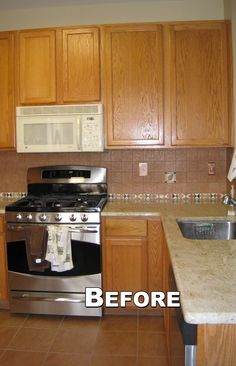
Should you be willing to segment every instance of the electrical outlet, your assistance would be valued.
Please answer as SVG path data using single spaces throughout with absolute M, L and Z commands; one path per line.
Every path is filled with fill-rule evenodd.
M 165 172 L 165 183 L 176 183 L 176 172 Z
M 146 163 L 139 163 L 139 176 L 147 176 L 148 172 L 148 164 Z
M 215 175 L 216 173 L 216 163 L 214 162 L 208 162 L 208 175 Z

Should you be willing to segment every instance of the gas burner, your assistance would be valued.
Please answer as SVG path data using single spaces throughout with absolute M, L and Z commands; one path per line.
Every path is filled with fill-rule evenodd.
M 28 172 L 28 195 L 21 199 L 6 207 L 7 220 L 10 222 L 25 222 L 38 223 L 42 222 L 46 223 L 65 223 L 72 222 L 76 223 L 85 222 L 89 223 L 100 222 L 100 213 L 106 203 L 107 199 L 106 168 L 78 166 L 58 167 L 53 167 L 31 168 Z M 65 183 L 65 178 L 61 178 L 61 171 L 63 171 L 63 177 L 69 175 Z M 71 173 L 74 179 L 70 182 Z M 46 170 L 47 174 L 43 174 Z

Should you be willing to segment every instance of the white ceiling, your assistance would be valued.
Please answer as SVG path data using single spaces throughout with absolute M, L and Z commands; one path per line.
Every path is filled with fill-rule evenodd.
M 55 7 L 60 6 L 71 6 L 91 4 L 114 3 L 140 2 L 144 3 L 148 0 L 0 0 L 0 10 L 7 10 L 33 8 Z M 148 1 L 159 2 L 163 2 L 174 1 L 172 0 L 149 0 Z

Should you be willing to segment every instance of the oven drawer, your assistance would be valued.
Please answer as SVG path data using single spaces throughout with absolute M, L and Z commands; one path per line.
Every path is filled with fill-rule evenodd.
M 125 219 L 112 218 L 108 218 L 106 219 L 105 220 L 105 235 L 108 236 L 140 236 L 146 237 L 147 235 L 147 221 L 143 219 L 131 219 L 123 218 Z
M 72 293 L 68 294 L 62 293 L 36 292 L 24 291 L 10 291 L 10 304 L 11 312 L 16 313 L 46 314 L 59 315 L 84 316 L 93 316 L 102 317 L 102 307 L 94 308 L 87 308 L 85 305 L 85 293 Z

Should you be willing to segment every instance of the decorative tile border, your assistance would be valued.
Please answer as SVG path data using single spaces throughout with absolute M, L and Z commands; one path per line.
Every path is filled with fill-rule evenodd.
M 225 194 L 223 193 L 200 193 L 175 193 L 145 194 L 147 193 L 134 194 L 124 193 L 126 194 L 112 193 L 109 194 L 109 199 L 120 200 L 118 199 L 126 200 L 130 199 L 149 200 L 192 200 L 197 201 L 208 200 L 212 200 L 217 201 L 222 199 Z M 21 198 L 26 196 L 28 194 L 25 192 L 0 192 L 0 199 L 6 199 Z
M 20 198 L 25 197 L 27 193 L 25 192 L 0 192 L 0 199 L 5 199 Z
M 113 193 L 109 194 L 109 199 L 114 200 L 118 199 L 117 200 L 121 199 L 126 200 L 130 199 L 151 200 L 188 200 L 201 201 L 206 200 L 217 201 L 222 199 L 224 195 L 223 193 L 217 193 L 211 192 L 213 193 L 175 193 L 153 194 L 121 194 Z

